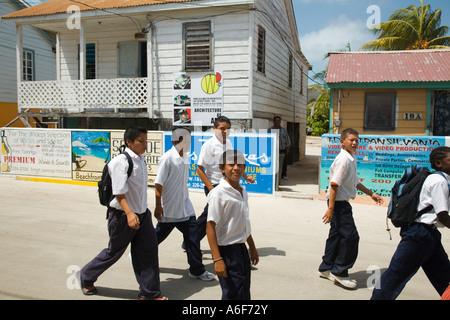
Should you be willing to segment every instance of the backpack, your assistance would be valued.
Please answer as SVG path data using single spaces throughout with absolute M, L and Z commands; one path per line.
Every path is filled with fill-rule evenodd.
M 390 219 L 392 223 L 395 227 L 401 227 L 409 225 L 424 213 L 432 209 L 431 205 L 417 212 L 417 208 L 419 204 L 421 190 L 424 182 L 429 175 L 435 173 L 443 175 L 440 171 L 430 171 L 427 167 L 414 166 L 406 169 L 401 179 L 396 181 L 391 190 L 391 197 L 387 213 L 387 219 Z M 389 226 L 386 231 L 390 231 Z
M 98 183 L 98 192 L 100 204 L 109 208 L 110 203 L 114 197 L 112 190 L 112 182 L 111 177 L 109 173 L 108 166 L 109 162 L 104 166 L 102 174 L 101 179 Z M 133 163 L 131 158 L 129 154 L 125 151 L 120 154 L 124 154 L 127 157 L 129 166 L 127 173 L 128 179 L 132 173 L 133 167 Z

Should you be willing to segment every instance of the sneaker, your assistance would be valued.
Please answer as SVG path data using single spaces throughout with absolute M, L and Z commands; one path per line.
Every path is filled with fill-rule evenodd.
M 207 271 L 204 272 L 204 273 L 198 276 L 194 275 L 189 272 L 189 277 L 193 279 L 199 279 L 205 281 L 210 281 L 214 279 L 215 278 L 214 274 L 211 273 Z
M 319 275 L 319 277 L 330 280 L 330 281 L 334 281 L 334 278 L 329 270 L 324 270 L 326 271 L 318 271 Z
M 335 275 L 331 275 L 333 276 L 335 281 L 344 287 L 350 289 L 356 289 L 357 285 L 356 281 L 350 278 L 349 276 L 345 277 L 340 277 Z
M 282 179 L 284 180 L 288 180 L 288 177 L 287 176 L 283 176 Z

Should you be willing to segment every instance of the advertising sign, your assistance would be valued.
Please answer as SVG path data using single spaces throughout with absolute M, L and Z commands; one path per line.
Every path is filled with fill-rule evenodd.
M 223 106 L 223 80 L 221 72 L 211 72 L 209 73 L 180 73 L 174 74 L 173 91 L 173 125 L 177 126 L 196 125 L 210 126 L 217 117 L 221 115 Z
M 232 133 L 229 139 L 235 149 L 240 151 L 244 154 L 246 161 L 246 169 L 245 171 L 247 176 L 252 176 L 255 180 L 255 184 L 248 184 L 241 178 L 241 184 L 245 184 L 246 189 L 250 193 L 273 194 L 275 190 L 275 176 L 278 166 L 276 165 L 277 151 L 276 145 L 277 141 L 276 134 L 237 133 Z M 193 132 L 192 135 L 191 149 L 188 155 L 189 163 L 189 176 L 188 187 L 192 189 L 199 189 L 203 190 L 204 185 L 197 173 L 197 167 L 198 159 L 203 143 L 212 138 L 214 133 L 210 132 Z M 166 152 L 171 149 L 173 145 L 171 141 L 171 132 L 164 132 L 164 148 Z
M 406 168 L 413 166 L 423 166 L 431 169 L 429 162 L 429 155 L 434 148 L 441 146 L 450 145 L 448 137 L 426 136 L 394 136 L 384 135 L 380 136 L 372 135 L 359 135 L 359 148 L 354 154 L 357 160 L 357 171 L 362 184 L 376 193 L 382 196 L 390 196 L 390 191 L 396 180 L 401 178 Z M 341 150 L 340 135 L 332 134 L 322 135 L 321 167 L 320 178 L 320 191 L 326 191 L 329 186 L 329 169 L 335 158 Z
M 70 131 L 47 129 L 33 129 L 5 128 L 1 130 L 1 173 L 20 175 L 45 176 L 52 177 L 71 178 L 71 172 L 70 165 L 71 163 L 71 151 L 70 144 L 71 138 Z

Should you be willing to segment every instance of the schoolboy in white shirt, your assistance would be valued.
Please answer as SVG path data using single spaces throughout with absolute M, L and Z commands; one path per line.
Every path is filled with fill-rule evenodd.
M 202 254 L 200 248 L 200 242 L 198 238 L 198 228 L 196 220 L 194 208 L 189 198 L 188 183 L 188 167 L 187 154 L 189 151 L 191 143 L 191 134 L 187 129 L 179 127 L 172 131 L 172 142 L 174 146 L 161 157 L 158 167 L 157 176 L 155 180 L 155 191 L 156 207 L 154 213 L 155 218 L 159 221 L 156 227 L 156 233 L 159 244 L 164 241 L 175 227 L 182 232 L 189 265 L 189 277 L 209 281 L 214 279 L 214 275 L 206 271 L 202 259 Z
M 441 234 L 437 229 L 445 227 L 450 228 L 450 218 L 449 214 L 450 206 L 450 147 L 437 147 L 430 154 L 430 165 L 437 173 L 430 174 L 426 179 L 422 187 L 419 199 L 418 211 L 426 209 L 426 213 L 424 213 L 411 224 L 401 228 L 400 234 L 402 238 L 391 260 L 389 267 L 383 274 L 373 290 L 372 300 L 393 300 L 397 298 L 406 284 L 421 267 L 439 295 L 443 295 L 450 283 L 450 262 L 441 242 Z
M 124 138 L 127 147 L 124 151 L 129 154 L 133 162 L 133 171 L 128 179 L 127 174 L 129 164 L 125 155 L 120 155 L 112 159 L 108 165 L 112 183 L 112 189 L 115 196 L 108 208 L 108 228 L 110 240 L 107 248 L 103 250 L 80 271 L 80 279 L 82 292 L 86 295 L 96 294 L 97 290 L 94 284 L 99 276 L 111 266 L 120 259 L 127 247 L 131 242 L 131 254 L 135 275 L 140 288 L 139 299 L 144 300 L 166 300 L 167 298 L 161 295 L 160 284 L 158 254 L 158 246 L 155 231 L 152 223 L 151 214 L 147 207 L 147 185 L 148 177 L 144 154 L 147 146 L 147 129 L 135 126 L 131 126 L 125 131 Z
M 228 138 L 230 134 L 231 122 L 226 116 L 221 116 L 216 118 L 213 126 L 214 136 L 204 143 L 202 146 L 197 166 L 197 173 L 204 184 L 204 189 L 206 197 L 214 187 L 218 185 L 223 176 L 219 166 L 223 152 L 234 149 L 229 139 Z M 207 203 L 202 214 L 196 219 L 199 226 L 199 239 L 202 240 L 206 234 L 206 225 L 208 210 L 208 205 Z M 254 179 L 251 177 L 247 177 L 244 171 L 243 178 L 249 183 L 253 183 Z
M 245 169 L 245 158 L 241 152 L 234 150 L 230 150 L 223 153 L 223 158 L 220 168 L 224 176 L 219 183 L 208 195 L 209 206 L 207 228 L 207 236 L 213 259 L 216 273 L 219 277 L 219 281 L 222 289 L 222 300 L 250 300 L 250 284 L 251 264 L 256 265 L 260 259 L 251 234 L 251 227 L 249 218 L 248 199 L 245 187 L 240 185 L 239 181 Z M 249 246 L 248 251 L 245 243 Z
M 328 207 L 322 219 L 325 224 L 330 223 L 330 229 L 328 238 L 326 241 L 325 253 L 319 268 L 319 276 L 326 279 L 336 282 L 349 289 L 355 289 L 357 285 L 355 280 L 350 279 L 348 271 L 355 263 L 358 253 L 359 237 L 353 217 L 352 208 L 348 200 L 355 198 L 357 189 L 370 196 L 373 200 L 379 204 L 383 204 L 383 199 L 360 183 L 357 173 L 357 161 L 353 154 L 357 149 L 359 144 L 359 135 L 357 131 L 351 128 L 346 128 L 341 134 L 340 141 L 342 145 L 342 149 L 330 168 L 330 186 L 327 193 L 328 203 Z

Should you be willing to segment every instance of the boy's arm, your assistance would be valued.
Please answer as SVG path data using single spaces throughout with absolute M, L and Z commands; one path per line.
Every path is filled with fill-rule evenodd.
M 218 247 L 217 237 L 215 229 L 216 225 L 217 224 L 213 221 L 208 221 L 206 227 L 206 232 L 208 241 L 211 251 L 214 263 L 214 268 L 217 275 L 222 277 L 227 278 L 226 267 L 225 263 L 222 258 Z
M 127 217 L 127 220 L 129 227 L 136 230 L 139 229 L 139 218 L 130 208 L 126 198 L 125 195 L 121 194 L 123 195 L 117 195 L 115 196 L 125 213 Z
M 339 186 L 337 184 L 334 184 L 330 185 L 330 190 L 328 202 L 328 207 L 322 219 L 324 224 L 330 223 L 332 218 L 334 209 L 336 196 L 337 192 Z
M 380 205 L 384 203 L 384 200 L 377 194 L 373 192 L 369 189 L 364 186 L 363 184 L 359 183 L 356 187 L 358 190 L 370 196 L 376 203 L 380 204 Z
M 441 222 L 445 227 L 450 228 L 450 217 L 448 212 L 446 211 L 442 211 L 437 214 L 439 222 Z
M 250 258 L 252 265 L 257 265 L 259 261 L 259 254 L 256 248 L 255 244 L 253 240 L 252 235 L 250 235 L 247 239 L 248 247 L 249 245 L 249 250 Z
M 214 188 L 213 186 L 207 177 L 205 171 L 204 167 L 200 165 L 197 165 L 197 173 L 201 180 L 208 189 L 210 191 Z
M 154 216 L 158 221 L 162 221 L 161 220 L 164 215 L 164 211 L 162 206 L 161 197 L 163 188 L 164 187 L 160 184 L 155 183 L 155 207 Z

